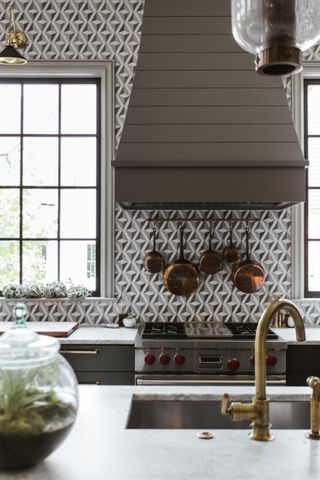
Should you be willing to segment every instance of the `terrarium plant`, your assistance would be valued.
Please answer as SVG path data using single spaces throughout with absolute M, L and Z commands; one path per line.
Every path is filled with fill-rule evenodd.
M 48 456 L 62 441 L 70 430 L 75 420 L 77 409 L 77 382 L 74 374 L 69 364 L 58 353 L 59 345 L 55 338 L 40 336 L 26 327 L 24 318 L 26 311 L 24 305 L 18 304 L 15 308 L 17 319 L 16 326 L 1 337 L 0 342 L 0 468 L 19 468 L 35 464 Z
M 0 438 L 4 435 L 15 435 L 19 436 L 32 435 L 36 435 L 58 429 L 63 428 L 64 424 L 65 416 L 74 416 L 74 410 L 71 405 L 59 399 L 53 388 L 52 390 L 33 386 L 42 377 L 52 378 L 56 377 L 60 367 L 59 362 L 52 362 L 44 367 L 33 368 L 26 370 L 5 370 L 0 373 Z

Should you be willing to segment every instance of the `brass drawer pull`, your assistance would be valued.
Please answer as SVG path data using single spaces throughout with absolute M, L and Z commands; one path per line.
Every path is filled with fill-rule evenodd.
M 73 350 L 63 349 L 59 351 L 61 354 L 74 355 L 95 355 L 99 354 L 100 350 L 99 349 L 85 350 Z

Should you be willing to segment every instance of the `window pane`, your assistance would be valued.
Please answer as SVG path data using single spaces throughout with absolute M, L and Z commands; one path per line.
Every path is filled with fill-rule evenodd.
M 62 85 L 61 90 L 61 133 L 77 134 L 79 133 L 88 134 L 96 134 L 96 85 L 69 85 Z
M 57 241 L 23 241 L 23 282 L 39 281 L 48 282 L 57 280 Z
M 9 133 L 11 134 L 20 133 L 21 123 L 21 85 L 5 84 L 1 84 L 0 93 L 0 102 L 2 114 L 0 116 L 0 134 Z
M 7 186 L 18 186 L 20 183 L 20 137 L 0 137 L 0 185 Z
M 47 133 L 54 134 L 58 133 L 58 85 L 47 84 L 37 84 L 33 85 L 24 85 L 24 132 L 34 134 L 45 134 Z
M 24 166 L 23 171 L 23 183 L 26 185 L 44 185 L 49 186 L 57 185 L 58 181 L 58 138 L 42 137 L 40 138 L 25 138 L 24 142 L 23 157 Z
M 85 189 L 81 190 L 75 189 L 65 189 L 61 191 L 61 238 L 95 238 L 96 234 L 96 191 L 92 189 Z
M 308 242 L 309 255 L 308 262 L 308 291 L 320 291 L 320 242 L 316 241 L 312 242 Z
M 53 238 L 57 237 L 58 192 L 54 189 L 24 189 L 23 194 L 23 236 L 31 238 Z
M 19 199 L 20 197 L 18 189 L 0 189 L 0 203 L 1 207 L 0 212 L 0 238 L 19 238 L 20 212 L 20 204 Z
M 309 85 L 308 88 L 308 133 L 311 135 L 320 134 L 320 118 L 319 114 L 320 106 L 320 85 Z
M 320 190 L 309 190 L 308 205 L 308 224 L 309 228 L 308 237 L 311 238 L 320 238 Z
M 14 282 L 19 283 L 19 241 L 0 241 L 0 288 L 9 283 Z
M 62 138 L 61 143 L 61 184 L 68 186 L 96 186 L 96 138 Z
M 316 138 L 310 138 L 308 141 L 308 158 L 309 162 L 308 175 L 308 182 L 309 186 L 315 187 L 320 186 L 320 139 Z
M 61 257 L 60 278 L 62 282 L 67 282 L 71 280 L 74 284 L 81 284 L 92 290 L 96 290 L 96 281 L 95 277 L 96 267 L 95 263 L 93 264 L 92 246 L 95 245 L 95 242 L 89 241 L 62 241 L 60 253 Z M 94 253 L 94 261 L 95 259 L 95 251 Z M 91 276 L 93 272 L 95 276 Z

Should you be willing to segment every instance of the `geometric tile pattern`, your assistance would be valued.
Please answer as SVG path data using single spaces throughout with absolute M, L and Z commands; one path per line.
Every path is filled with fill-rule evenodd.
M 116 114 L 115 129 L 116 147 L 119 142 L 132 84 L 134 70 L 136 63 L 139 49 L 144 0 L 37 0 L 16 0 L 16 25 L 26 33 L 28 42 L 25 48 L 25 55 L 30 61 L 41 60 L 53 61 L 58 60 L 97 60 L 101 61 L 114 59 L 115 63 Z M 11 0 L 2 0 L 0 7 L 0 39 L 2 43 L 8 28 L 8 10 Z
M 311 326 L 319 326 L 320 328 L 320 301 L 293 300 L 299 307 L 305 319 L 305 324 Z
M 229 264 L 225 264 L 223 270 L 214 275 L 202 275 L 200 288 L 190 297 L 178 297 L 167 292 L 163 285 L 161 274 L 150 274 L 143 269 L 143 254 L 152 249 L 150 238 L 152 225 L 148 220 L 156 213 L 151 211 L 128 211 L 116 206 L 116 260 L 115 264 L 116 290 L 117 295 L 125 294 L 131 301 L 134 312 L 146 321 L 154 321 L 160 319 L 164 321 L 191 321 L 195 318 L 202 320 L 233 321 L 257 321 L 267 300 L 268 294 L 279 290 L 287 297 L 291 298 L 291 210 L 279 211 L 237 211 L 229 212 L 237 221 L 234 228 L 234 241 L 241 249 L 243 256 L 245 248 L 244 225 L 239 219 L 247 217 L 260 219 L 252 227 L 250 238 L 252 257 L 261 263 L 267 274 L 265 285 L 255 294 L 245 294 L 235 289 L 230 279 L 232 268 Z M 227 212 L 219 211 L 210 212 L 206 211 L 162 211 L 157 213 L 169 221 L 160 225 L 157 244 L 157 249 L 164 255 L 167 264 L 177 257 L 178 244 L 177 223 L 169 220 L 178 215 L 182 220 L 191 214 L 193 218 L 204 218 L 213 217 L 221 220 L 216 224 L 214 235 L 214 248 L 221 252 L 228 241 L 228 225 L 224 220 Z M 185 254 L 187 258 L 197 264 L 201 255 L 207 248 L 208 224 L 187 222 L 185 229 Z
M 319 61 L 320 59 L 320 44 L 316 44 L 318 45 L 315 45 L 305 52 L 304 53 L 304 61 Z
M 106 300 L 91 299 L 87 299 L 83 301 L 72 301 L 64 299 L 32 299 L 24 301 L 27 307 L 27 320 L 32 321 L 76 321 L 81 323 L 96 324 L 101 324 L 111 322 L 115 320 L 117 316 L 117 312 L 112 306 L 112 304 L 106 302 Z M 0 300 L 0 321 L 7 321 L 12 320 L 12 309 L 19 300 L 10 300 Z

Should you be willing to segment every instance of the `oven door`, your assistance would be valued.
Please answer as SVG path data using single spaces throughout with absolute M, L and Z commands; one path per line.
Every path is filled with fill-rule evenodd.
M 253 375 L 197 375 L 176 375 L 140 374 L 136 374 L 135 379 L 135 385 L 150 385 L 155 386 L 160 385 L 173 386 L 177 385 L 184 386 L 192 385 L 197 386 L 205 385 L 210 386 L 218 386 L 231 385 L 235 386 L 240 385 L 244 386 L 248 385 L 251 386 L 255 384 L 255 379 Z M 267 376 L 267 385 L 286 385 L 286 379 L 285 375 Z

